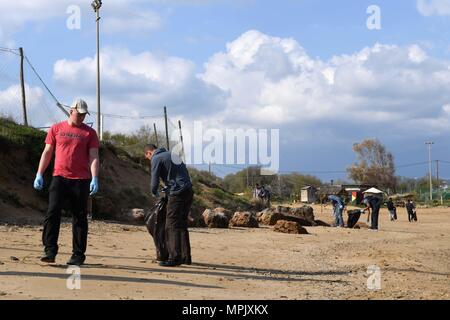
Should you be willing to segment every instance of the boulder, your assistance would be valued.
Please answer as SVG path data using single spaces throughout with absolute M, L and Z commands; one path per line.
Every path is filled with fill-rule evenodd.
M 132 209 L 125 209 L 121 210 L 121 214 L 120 215 L 116 215 L 115 218 L 120 221 L 130 222 L 137 223 L 143 223 L 144 219 L 145 212 L 144 209 L 138 208 L 134 208 Z
M 302 218 L 311 222 L 314 222 L 314 217 L 313 208 L 309 206 L 302 206 L 304 207 L 296 208 L 290 208 L 292 209 L 288 212 L 292 215 L 295 216 Z
M 229 219 L 225 213 L 223 212 L 218 212 L 214 210 L 208 209 L 204 210 L 204 211 L 202 215 L 205 223 L 209 228 L 228 228 L 229 223 Z
M 233 215 L 233 212 L 230 210 L 226 209 L 222 207 L 218 207 L 214 209 L 213 212 L 217 214 L 223 214 L 229 219 L 231 219 Z
M 277 232 L 293 234 L 308 234 L 307 230 L 298 223 L 293 221 L 279 220 L 276 224 L 273 231 Z
M 312 221 L 310 220 L 304 219 L 304 218 L 289 214 L 283 214 L 282 216 L 282 220 L 290 221 L 295 222 L 302 226 L 315 226 L 317 225 L 313 219 Z
M 258 221 L 265 225 L 275 225 L 277 222 L 278 221 L 283 219 L 283 214 L 271 211 L 266 211 L 268 212 L 263 212 L 261 216 L 259 217 Z
M 229 224 L 230 226 L 235 227 L 259 228 L 258 222 L 255 217 L 249 212 L 235 212 Z

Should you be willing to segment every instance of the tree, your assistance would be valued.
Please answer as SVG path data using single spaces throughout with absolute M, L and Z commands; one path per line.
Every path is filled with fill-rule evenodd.
M 376 185 L 381 188 L 388 188 L 395 192 L 396 188 L 396 181 L 394 159 L 393 155 L 386 150 L 385 146 L 381 144 L 379 140 L 375 139 L 367 139 L 359 143 L 355 143 L 353 146 L 353 150 L 356 154 L 359 162 L 354 164 L 347 169 L 350 178 L 356 182 L 362 184 Z

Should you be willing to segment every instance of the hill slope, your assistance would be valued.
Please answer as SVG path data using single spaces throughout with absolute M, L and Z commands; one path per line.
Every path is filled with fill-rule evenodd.
M 40 192 L 34 190 L 32 186 L 40 157 L 44 145 L 45 133 L 36 129 L 24 127 L 8 120 L 0 119 L 0 223 L 36 224 L 41 222 L 47 208 L 48 188 L 51 181 L 52 163 L 46 172 L 44 190 Z M 149 192 L 150 174 L 148 169 L 149 163 L 133 158 L 124 151 L 109 144 L 102 144 L 100 151 L 100 191 L 92 200 L 93 219 L 124 220 L 126 217 L 125 212 L 133 208 L 148 208 L 152 206 L 154 201 Z M 199 216 L 205 208 L 221 206 L 232 210 L 251 209 L 250 203 L 244 199 L 226 191 L 207 173 L 190 168 L 190 172 L 194 186 L 195 197 L 192 212 L 196 225 L 202 225 Z

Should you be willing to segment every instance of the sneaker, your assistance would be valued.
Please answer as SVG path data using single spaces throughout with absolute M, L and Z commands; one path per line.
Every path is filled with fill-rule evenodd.
M 54 263 L 55 261 L 55 259 L 56 255 L 50 254 L 46 254 L 40 258 L 40 261 L 46 263 Z
M 159 262 L 159 266 L 167 267 L 171 267 L 180 266 L 182 263 L 181 262 L 168 260 L 169 261 L 163 261 Z
M 86 258 L 75 255 L 72 255 L 68 262 L 67 261 L 67 265 L 73 265 L 80 266 L 84 264 L 85 259 Z

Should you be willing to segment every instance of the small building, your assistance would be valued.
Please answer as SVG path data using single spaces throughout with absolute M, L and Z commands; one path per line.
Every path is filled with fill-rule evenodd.
M 343 185 L 347 193 L 347 196 L 349 200 L 353 205 L 357 205 L 361 204 L 363 199 L 364 199 L 364 192 L 369 189 L 375 186 L 371 185 L 361 185 L 355 184 L 353 185 Z
M 303 203 L 313 203 L 317 202 L 317 188 L 313 186 L 306 186 L 301 189 L 300 201 Z
M 329 186 L 323 186 L 319 187 L 316 193 L 319 201 L 321 202 L 319 203 L 324 203 L 328 201 L 328 196 L 330 195 L 334 195 L 339 196 L 344 199 L 348 198 L 347 192 L 343 186 L 341 185 L 333 185 Z

